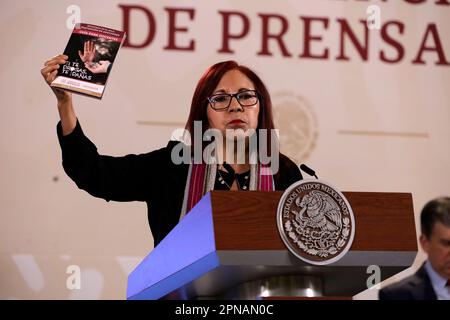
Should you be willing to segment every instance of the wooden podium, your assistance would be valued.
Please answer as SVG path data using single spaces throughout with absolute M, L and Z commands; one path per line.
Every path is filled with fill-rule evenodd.
M 410 193 L 344 192 L 353 210 L 355 218 L 355 238 L 349 251 L 340 261 L 324 266 L 310 265 L 297 258 L 287 250 L 279 235 L 276 220 L 276 211 L 282 192 L 238 191 L 212 191 L 206 195 L 146 258 L 136 268 L 128 277 L 127 299 L 258 299 L 260 295 L 242 294 L 256 283 L 262 284 L 267 279 L 273 282 L 288 283 L 282 279 L 294 279 L 290 283 L 299 283 L 308 286 L 308 282 L 321 288 L 317 296 L 328 297 L 352 296 L 367 289 L 368 266 L 373 265 L 379 266 L 383 280 L 407 268 L 412 264 L 417 253 L 417 246 L 412 198 Z M 281 296 L 287 295 L 280 291 L 271 294 Z

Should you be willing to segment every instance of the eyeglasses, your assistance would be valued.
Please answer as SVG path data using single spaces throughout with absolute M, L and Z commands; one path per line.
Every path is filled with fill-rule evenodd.
M 255 105 L 258 103 L 258 92 L 255 90 L 247 90 L 236 93 L 232 94 L 224 94 L 226 93 L 217 94 L 207 98 L 212 108 L 217 111 L 224 111 L 228 109 L 231 104 L 232 97 L 235 97 L 239 104 L 243 107 L 247 107 Z

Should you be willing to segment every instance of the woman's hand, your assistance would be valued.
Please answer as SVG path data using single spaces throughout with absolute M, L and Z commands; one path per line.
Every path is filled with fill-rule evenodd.
M 72 94 L 68 91 L 57 88 L 51 87 L 52 91 L 53 91 L 57 98 L 58 111 L 61 119 L 62 131 L 63 135 L 67 135 L 71 133 L 74 129 L 76 125 L 77 119 L 73 107 L 72 98 Z M 44 66 L 41 70 L 41 73 L 47 84 L 50 85 L 56 77 L 57 71 L 61 65 L 65 64 L 68 58 L 66 55 L 58 55 L 45 62 Z
M 59 55 L 52 58 L 44 63 L 44 67 L 41 69 L 41 73 L 47 84 L 50 85 L 54 80 L 56 78 L 57 72 L 61 65 L 65 64 L 68 58 L 66 55 Z M 58 102 L 62 102 L 70 100 L 71 96 L 70 92 L 57 88 L 51 87 L 52 90 L 57 98 Z

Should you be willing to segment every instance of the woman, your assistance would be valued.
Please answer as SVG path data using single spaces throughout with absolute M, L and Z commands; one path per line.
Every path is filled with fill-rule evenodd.
M 71 93 L 55 88 L 51 88 L 56 95 L 60 121 L 57 126 L 58 139 L 62 150 L 63 166 L 65 171 L 78 187 L 97 197 L 110 201 L 147 201 L 149 222 L 156 246 L 166 236 L 179 221 L 200 199 L 209 190 L 284 190 L 294 182 L 302 178 L 300 171 L 294 163 L 276 150 L 269 140 L 265 146 L 270 152 L 272 148 L 279 158 L 279 167 L 276 173 L 268 171 L 268 165 L 250 162 L 249 143 L 253 130 L 264 129 L 274 129 L 271 101 L 265 85 L 253 71 L 232 61 L 226 61 L 212 66 L 204 74 L 197 85 L 192 101 L 190 114 L 186 124 L 186 130 L 192 137 L 196 121 L 202 121 L 202 136 L 210 128 L 221 134 L 223 139 L 213 154 L 214 161 L 199 160 L 188 163 L 178 163 L 173 157 L 182 142 L 170 141 L 166 147 L 145 154 L 116 157 L 99 155 L 94 144 L 85 136 L 74 111 Z M 60 65 L 65 63 L 67 56 L 59 55 L 47 61 L 40 72 L 48 84 L 53 81 Z M 245 156 L 239 155 L 237 147 L 230 158 L 226 154 L 227 147 L 240 141 L 245 141 Z M 192 139 L 192 153 L 199 147 L 203 152 L 209 144 L 203 143 L 199 145 Z

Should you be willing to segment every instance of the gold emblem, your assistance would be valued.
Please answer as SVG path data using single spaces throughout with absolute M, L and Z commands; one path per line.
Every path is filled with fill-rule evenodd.
M 302 163 L 307 159 L 315 148 L 318 136 L 318 126 L 316 117 L 313 110 L 305 98 L 295 95 L 291 92 L 279 92 L 272 95 L 274 110 L 274 119 L 276 127 L 279 128 L 280 138 L 280 151 L 292 159 L 297 163 Z

